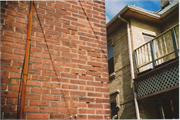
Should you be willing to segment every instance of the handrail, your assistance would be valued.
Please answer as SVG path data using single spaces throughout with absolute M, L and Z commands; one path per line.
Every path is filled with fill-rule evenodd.
M 168 60 L 164 60 L 166 59 L 170 60 L 172 58 L 167 56 L 173 55 L 173 58 L 175 58 L 179 57 L 179 53 L 178 52 L 179 48 L 177 44 L 177 43 L 179 39 L 176 38 L 178 33 L 174 30 L 180 25 L 178 24 L 176 24 L 176 25 L 162 33 L 153 39 L 145 43 L 134 50 L 134 61 L 135 63 L 136 77 L 140 70 L 140 72 L 142 72 L 149 69 L 150 68 L 155 68 L 155 66 L 159 65 L 163 63 Z M 150 65 L 154 64 L 153 65 L 153 66 Z M 156 64 L 157 62 L 157 65 Z
M 173 28 L 174 28 L 180 24 L 176 24 L 176 25 L 167 30 L 155 37 L 151 40 L 152 41 L 158 38 L 162 35 L 168 32 Z M 146 44 L 148 44 L 150 41 L 147 42 L 140 46 L 135 49 L 134 50 L 134 51 L 140 48 Z

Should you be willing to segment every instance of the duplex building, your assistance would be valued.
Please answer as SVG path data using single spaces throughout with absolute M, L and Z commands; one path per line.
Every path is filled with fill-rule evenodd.
M 111 117 L 121 119 L 134 118 L 132 119 L 140 118 L 142 119 L 179 118 L 179 0 L 161 0 L 161 7 L 157 12 L 153 12 L 134 6 L 127 5 L 110 21 L 106 25 L 107 31 L 108 53 L 109 71 L 110 77 L 109 75 L 111 110 Z

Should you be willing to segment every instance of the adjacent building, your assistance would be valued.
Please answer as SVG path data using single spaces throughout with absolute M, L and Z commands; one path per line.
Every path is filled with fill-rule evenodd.
M 110 115 L 108 73 L 107 51 L 106 28 L 104 0 L 58 0 L 56 1 L 34 1 L 34 8 L 32 21 L 31 44 L 28 74 L 25 99 L 24 112 L 24 119 L 67 119 L 76 115 L 78 115 L 77 119 L 107 119 Z M 1 1 L 1 119 L 17 119 L 19 115 L 19 104 L 18 102 L 21 98 L 21 80 L 26 44 L 30 5 L 30 1 Z
M 121 10 L 112 20 L 108 22 L 106 26 L 107 30 L 108 53 L 109 73 L 110 96 L 111 108 L 111 117 L 121 119 L 134 119 L 138 118 L 143 119 L 156 119 L 167 118 L 165 119 L 179 118 L 179 0 L 161 0 L 161 7 L 158 11 L 154 12 L 149 11 L 135 6 L 128 5 Z

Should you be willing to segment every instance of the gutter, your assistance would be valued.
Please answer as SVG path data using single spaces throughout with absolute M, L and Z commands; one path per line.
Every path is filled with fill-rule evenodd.
M 27 36 L 26 45 L 25 58 L 24 62 L 23 75 L 22 88 L 21 92 L 20 107 L 20 119 L 23 119 L 24 108 L 25 100 L 26 86 L 28 73 L 28 69 L 29 59 L 30 53 L 31 37 L 31 31 L 32 25 L 33 9 L 33 1 L 30 1 L 30 7 L 29 18 L 28 27 Z
M 160 19 L 160 15 L 159 15 L 155 13 L 141 8 L 136 6 L 127 5 L 114 17 L 106 24 L 106 28 L 110 27 L 114 22 L 115 21 L 118 19 L 119 19 L 118 16 L 123 14 L 128 10 L 135 12 L 139 14 L 151 17 L 156 19 Z
M 129 54 L 130 62 L 131 72 L 131 76 L 133 87 L 134 101 L 135 105 L 136 115 L 137 119 L 140 119 L 139 109 L 137 100 L 136 95 L 134 83 L 133 79 L 135 78 L 134 75 L 134 69 L 133 65 L 132 50 L 131 44 L 130 29 L 129 22 L 127 21 L 119 15 L 118 14 L 118 19 L 120 19 L 124 22 L 127 23 L 127 28 L 128 40 Z

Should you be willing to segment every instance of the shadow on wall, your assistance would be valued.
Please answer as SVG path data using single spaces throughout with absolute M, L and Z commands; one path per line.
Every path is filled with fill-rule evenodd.
M 128 25 L 124 24 L 120 26 L 119 26 L 115 33 L 113 33 L 113 40 L 114 44 L 113 47 L 114 61 L 115 77 L 112 81 L 110 81 L 111 90 L 118 90 L 120 91 L 119 96 L 117 103 L 120 107 L 118 113 L 118 119 L 136 119 L 134 102 L 133 95 L 132 83 L 131 83 L 130 64 L 129 56 L 128 41 L 127 32 L 126 30 L 127 26 Z

